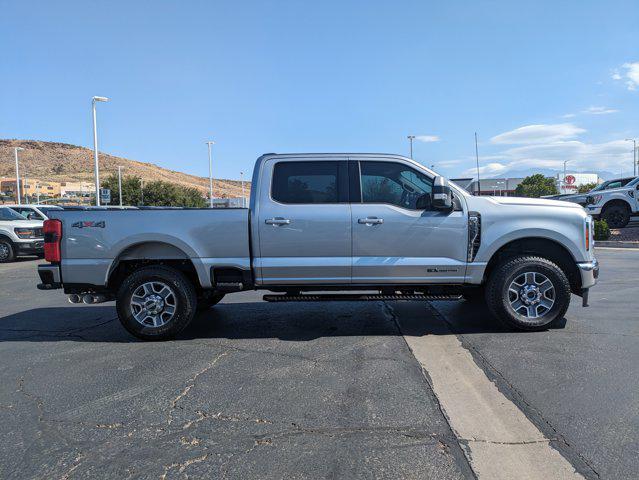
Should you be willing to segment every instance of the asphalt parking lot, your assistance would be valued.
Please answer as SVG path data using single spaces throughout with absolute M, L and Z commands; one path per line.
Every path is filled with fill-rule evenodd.
M 639 263 L 639 250 L 598 250 L 602 269 L 600 283 L 591 293 L 591 308 L 583 309 L 575 296 L 563 327 L 537 333 L 508 333 L 492 322 L 483 307 L 463 302 L 420 302 L 267 304 L 261 301 L 261 293 L 249 292 L 226 297 L 223 303 L 200 315 L 176 342 L 139 343 L 119 326 L 112 303 L 90 306 L 68 304 L 62 293 L 36 291 L 35 260 L 0 265 L 0 434 L 0 478 L 486 478 L 470 460 L 480 439 L 462 437 L 454 403 L 447 396 L 446 383 L 455 383 L 456 375 L 429 369 L 431 352 L 414 347 L 419 339 L 433 339 L 432 350 L 458 341 L 460 349 L 440 349 L 439 356 L 456 366 L 460 350 L 468 354 L 478 371 L 542 433 L 546 443 L 580 475 L 586 478 L 637 478 L 639 470 L 639 315 L 633 303 L 639 295 L 636 270 Z M 500 451 L 526 442 L 488 442 L 497 465 Z

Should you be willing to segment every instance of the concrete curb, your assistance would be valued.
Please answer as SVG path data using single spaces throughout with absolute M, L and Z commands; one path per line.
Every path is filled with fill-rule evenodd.
M 599 247 L 610 248 L 618 248 L 635 249 L 639 249 L 639 242 L 635 241 L 595 241 L 595 248 Z

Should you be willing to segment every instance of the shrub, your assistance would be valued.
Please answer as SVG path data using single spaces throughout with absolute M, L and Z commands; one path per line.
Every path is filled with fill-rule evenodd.
M 606 220 L 595 220 L 594 227 L 594 239 L 597 241 L 601 241 L 609 239 L 610 235 L 610 229 L 607 224 Z

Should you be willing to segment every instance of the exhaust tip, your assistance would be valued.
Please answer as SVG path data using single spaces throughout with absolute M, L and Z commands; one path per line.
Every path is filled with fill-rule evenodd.
M 80 296 L 76 294 L 70 294 L 68 297 L 68 301 L 73 304 L 76 304 L 81 302 L 82 300 Z
M 94 303 L 94 296 L 91 294 L 86 294 L 82 296 L 82 302 L 85 304 L 90 304 Z

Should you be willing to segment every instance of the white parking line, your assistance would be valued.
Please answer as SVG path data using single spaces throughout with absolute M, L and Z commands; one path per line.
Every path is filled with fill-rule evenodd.
M 398 303 L 390 310 L 413 354 L 427 374 L 427 378 L 453 431 L 456 435 L 473 470 L 479 479 L 579 479 L 583 478 L 561 454 L 550 446 L 550 441 L 518 408 L 515 404 L 505 397 L 478 366 L 468 351 L 446 325 L 437 325 L 435 334 L 414 334 L 424 331 L 423 323 L 426 313 L 422 304 Z

